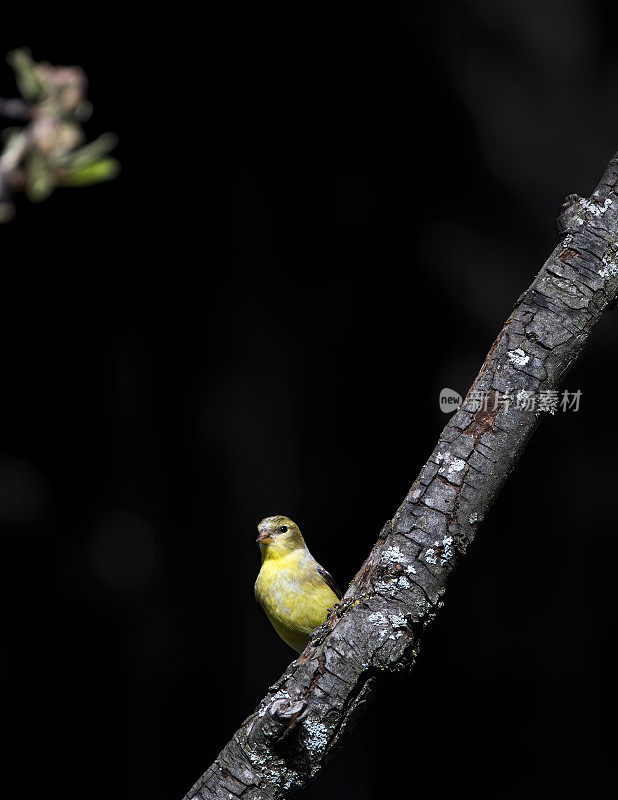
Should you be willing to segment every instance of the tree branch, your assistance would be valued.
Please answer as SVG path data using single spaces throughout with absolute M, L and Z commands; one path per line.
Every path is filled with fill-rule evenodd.
M 593 328 L 618 295 L 618 153 L 589 200 L 570 195 L 559 219 L 561 240 L 530 286 L 520 297 L 489 352 L 464 402 L 443 430 L 435 448 L 393 519 L 385 525 L 371 553 L 328 621 L 315 631 L 307 649 L 289 667 L 186 796 L 185 800 L 218 798 L 251 800 L 288 797 L 322 769 L 354 722 L 383 674 L 412 669 L 422 634 L 441 606 L 446 580 L 463 555 L 541 419 L 538 410 L 521 409 L 508 402 L 521 391 L 533 396 L 554 391 L 580 354 Z M 490 398 L 486 406 L 475 399 L 483 392 Z

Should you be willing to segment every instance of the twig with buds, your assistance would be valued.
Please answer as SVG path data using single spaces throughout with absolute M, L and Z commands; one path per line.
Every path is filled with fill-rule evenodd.
M 7 58 L 14 71 L 21 98 L 0 100 L 0 116 L 23 123 L 23 127 L 10 127 L 2 132 L 4 144 L 0 153 L 0 223 L 10 220 L 14 213 L 13 194 L 24 190 L 31 201 L 38 202 L 45 200 L 57 186 L 83 186 L 109 180 L 118 175 L 119 167 L 117 160 L 107 155 L 117 144 L 116 136 L 108 132 L 90 143 L 85 143 L 86 138 L 81 124 L 92 114 L 92 108 L 86 99 L 87 79 L 83 70 L 76 66 L 54 66 L 44 62 L 36 63 L 26 49 L 12 51 Z

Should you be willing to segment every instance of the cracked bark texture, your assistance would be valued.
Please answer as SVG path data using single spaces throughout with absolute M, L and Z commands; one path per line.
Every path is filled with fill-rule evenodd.
M 371 695 L 376 682 L 386 673 L 412 669 L 422 634 L 441 606 L 447 578 L 458 564 L 543 415 L 503 403 L 505 393 L 557 390 L 565 374 L 578 358 L 594 326 L 618 295 L 618 154 L 611 161 L 598 187 L 589 199 L 569 195 L 559 219 L 560 241 L 530 286 L 520 297 L 490 350 L 464 402 L 442 431 L 436 446 L 392 520 L 384 526 L 373 549 L 328 621 L 315 631 L 307 649 L 287 669 L 186 796 L 185 800 L 218 798 L 252 800 L 288 797 L 319 772 L 333 755 Z M 473 392 L 489 392 L 489 406 L 476 408 Z

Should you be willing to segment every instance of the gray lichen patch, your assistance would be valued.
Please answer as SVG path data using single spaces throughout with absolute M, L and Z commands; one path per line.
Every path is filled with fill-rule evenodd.
M 602 263 L 603 265 L 601 270 L 599 270 L 599 274 L 602 278 L 606 278 L 618 276 L 618 246 L 613 246 L 602 256 Z
M 579 198 L 579 204 L 583 211 L 593 215 L 595 217 L 600 217 L 604 215 L 612 204 L 613 200 L 610 198 L 605 198 L 602 202 L 598 204 L 590 200 L 583 198 Z
M 438 474 L 443 476 L 450 482 L 459 485 L 463 482 L 464 475 L 462 473 L 466 466 L 465 460 L 456 456 L 448 449 L 445 448 L 437 453 L 435 457 L 435 462 L 439 464 Z
M 400 574 L 411 575 L 416 574 L 416 570 L 412 563 L 416 554 L 407 542 L 408 546 L 404 550 L 400 549 L 403 546 L 393 545 L 388 546 L 382 553 L 380 557 L 380 563 L 385 566 L 396 568 L 392 571 L 398 578 Z
M 433 545 L 425 550 L 422 557 L 427 563 L 433 566 L 444 566 L 455 556 L 454 543 L 454 539 L 452 535 L 446 535 L 440 540 L 436 540 Z
M 519 367 L 523 367 L 529 362 L 531 357 L 524 352 L 520 347 L 516 349 L 512 350 L 507 353 L 509 360 L 514 366 Z
M 322 720 L 309 716 L 303 722 L 301 735 L 299 737 L 299 743 L 301 747 L 309 751 L 313 757 L 318 756 L 323 753 L 328 744 L 330 736 L 330 732 L 328 727 Z

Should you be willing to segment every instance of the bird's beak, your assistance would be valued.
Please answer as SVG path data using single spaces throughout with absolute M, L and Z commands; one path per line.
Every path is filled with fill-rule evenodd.
M 273 540 L 270 533 L 267 529 L 262 529 L 264 530 L 259 530 L 259 534 L 256 540 L 258 543 L 267 545 L 272 543 Z

